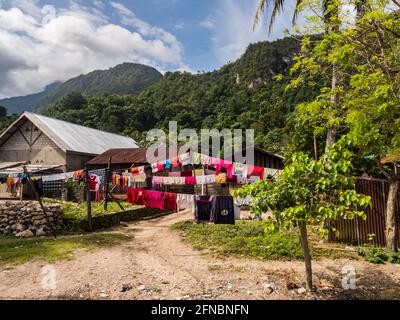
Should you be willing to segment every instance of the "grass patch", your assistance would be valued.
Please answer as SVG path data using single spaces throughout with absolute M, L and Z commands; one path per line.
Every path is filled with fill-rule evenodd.
M 284 231 L 268 233 L 264 232 L 264 223 L 261 221 L 240 221 L 233 225 L 222 225 L 206 224 L 208 225 L 197 224 L 191 221 L 184 221 L 173 225 L 173 229 L 177 230 L 183 237 L 185 241 L 191 244 L 195 250 L 207 250 L 217 256 L 225 256 L 230 255 L 242 257 L 249 257 L 270 260 L 303 260 L 303 255 L 299 235 L 295 230 L 291 231 Z M 342 252 L 333 248 L 320 248 L 310 241 L 311 251 L 313 258 L 326 257 L 336 258 L 345 257 L 349 258 L 349 253 Z
M 20 239 L 13 237 L 0 235 L 0 264 L 19 264 L 36 259 L 43 260 L 50 263 L 53 263 L 58 260 L 70 258 L 73 251 L 80 248 L 91 250 L 96 248 L 115 245 L 126 241 L 130 238 L 124 234 L 98 233 L 100 234 L 83 235 L 70 237 L 56 238 L 40 238 Z
M 367 261 L 373 263 L 378 264 L 391 263 L 400 264 L 400 252 L 394 252 L 394 251 L 382 248 L 379 248 L 371 246 L 372 247 L 359 248 L 358 253 L 361 256 Z
M 87 218 L 87 206 L 86 202 L 80 203 L 80 204 L 72 202 L 66 201 L 57 200 L 46 198 L 44 203 L 59 203 L 63 205 L 64 215 L 65 218 L 82 219 Z M 107 211 L 104 210 L 104 204 L 100 203 L 92 202 L 92 216 L 99 216 L 104 215 L 110 213 L 118 212 L 122 211 L 116 202 L 109 202 Z M 131 210 L 139 207 L 125 202 L 121 205 L 127 210 Z

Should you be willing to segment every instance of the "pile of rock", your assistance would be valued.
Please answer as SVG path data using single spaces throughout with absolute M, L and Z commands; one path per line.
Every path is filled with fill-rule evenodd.
M 59 204 L 55 204 L 45 205 L 47 216 L 44 213 L 39 203 L 35 201 L 25 201 L 23 202 L 11 201 L 0 202 L 0 233 L 8 235 L 14 235 L 18 237 L 24 238 L 36 236 L 46 236 L 51 234 L 52 226 L 54 230 L 58 230 L 61 228 L 63 221 L 63 207 Z

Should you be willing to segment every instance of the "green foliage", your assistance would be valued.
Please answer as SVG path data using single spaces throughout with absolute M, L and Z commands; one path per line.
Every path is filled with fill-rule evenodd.
M 40 238 L 20 239 L 13 237 L 0 235 L 0 264 L 20 264 L 34 259 L 43 260 L 50 263 L 53 263 L 58 260 L 69 258 L 71 253 L 77 249 L 82 248 L 91 250 L 100 247 L 116 245 L 130 239 L 125 235 L 116 233 L 114 234 L 103 234 L 85 235 L 65 237 L 60 237 L 56 239 L 52 238 Z
M 51 106 L 64 97 L 70 94 L 78 92 L 90 96 L 97 96 L 105 93 L 112 94 L 137 94 L 144 89 L 161 80 L 162 74 L 154 68 L 140 64 L 128 63 L 124 63 L 108 70 L 97 70 L 85 75 L 81 75 L 57 86 L 55 89 L 50 92 L 40 101 L 39 108 L 42 111 Z M 78 109 L 80 108 L 77 104 L 75 107 Z
M 218 256 L 234 255 L 232 256 L 259 258 L 269 260 L 299 260 L 303 259 L 302 251 L 298 235 L 294 230 L 290 230 L 277 232 L 266 230 L 266 224 L 262 221 L 241 221 L 236 223 L 236 225 L 217 225 L 211 224 L 203 225 L 188 221 L 176 223 L 173 227 L 181 233 L 186 241 L 190 243 L 195 249 L 202 250 L 207 250 Z M 322 257 L 332 257 L 336 258 L 345 256 L 339 250 L 322 248 L 316 244 L 311 247 L 312 255 L 317 258 Z
M 180 128 L 204 128 L 255 129 L 256 143 L 258 147 L 274 152 L 281 152 L 288 141 L 291 129 L 287 129 L 286 121 L 287 115 L 291 114 L 298 103 L 312 100 L 316 89 L 301 87 L 297 91 L 287 92 L 285 88 L 290 78 L 288 74 L 292 59 L 299 49 L 299 42 L 291 37 L 271 42 L 262 42 L 250 45 L 243 56 L 237 61 L 212 72 L 202 73 L 194 75 L 186 72 L 167 72 L 161 81 L 146 89 L 136 96 L 108 94 L 93 97 L 83 94 L 71 94 L 43 112 L 49 116 L 104 130 L 131 136 L 143 144 L 146 131 L 155 128 L 168 129 L 168 121 L 177 121 Z M 275 74 L 283 74 L 288 77 L 281 81 L 275 81 Z M 79 101 L 82 96 L 85 101 Z
M 6 129 L 17 119 L 17 115 L 13 114 L 11 115 L 5 115 L 0 117 L 0 134 Z
M 251 257 L 273 260 L 282 259 L 282 260 L 301 259 L 302 257 L 301 248 L 298 237 L 291 232 L 279 233 L 270 232 L 265 234 L 265 226 L 259 222 L 240 222 L 233 226 L 229 225 L 201 225 L 186 221 L 174 225 L 174 228 L 182 232 L 186 241 L 190 242 L 195 248 L 201 250 L 208 249 L 216 255 L 231 255 Z
M 277 227 L 287 227 L 296 226 L 300 223 L 315 224 L 323 223 L 327 220 L 333 220 L 339 218 L 352 219 L 356 216 L 367 218 L 361 209 L 371 205 L 370 197 L 358 194 L 354 189 L 354 182 L 351 174 L 353 169 L 352 162 L 352 155 L 343 145 L 338 143 L 331 147 L 329 153 L 318 160 L 314 160 L 304 153 L 294 153 L 287 163 L 278 181 L 267 180 L 232 191 L 234 195 L 243 196 L 249 195 L 253 196 L 252 209 L 253 213 L 258 214 L 272 210 L 273 215 L 269 220 L 269 228 L 273 230 Z
M 64 216 L 65 218 L 82 219 L 87 219 L 87 206 L 86 202 L 84 202 L 79 204 L 67 201 L 62 201 L 46 198 L 44 203 L 61 203 L 63 207 Z M 108 213 L 113 213 L 122 211 L 116 202 L 109 202 L 107 211 L 104 210 L 104 204 L 99 204 L 92 202 L 92 216 L 99 216 L 104 215 Z M 132 209 L 137 208 L 137 206 L 126 203 L 122 203 L 123 207 L 128 210 Z
M 363 257 L 366 261 L 377 264 L 383 264 L 387 262 L 389 263 L 400 264 L 400 252 L 395 252 L 390 250 L 379 248 L 373 247 L 370 247 L 366 248 L 360 248 L 358 252 L 359 255 Z

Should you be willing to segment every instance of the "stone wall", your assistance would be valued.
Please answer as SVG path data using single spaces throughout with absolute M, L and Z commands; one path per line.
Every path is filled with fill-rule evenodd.
M 55 204 L 45 205 L 45 207 L 48 218 L 47 220 L 46 217 L 37 201 L 25 201 L 21 202 L 17 201 L 8 201 L 4 202 L 0 202 L 0 233 L 8 235 L 13 235 L 23 238 L 37 236 L 46 236 L 51 234 L 51 226 L 52 224 L 55 230 L 60 230 L 63 223 L 63 210 L 61 204 Z

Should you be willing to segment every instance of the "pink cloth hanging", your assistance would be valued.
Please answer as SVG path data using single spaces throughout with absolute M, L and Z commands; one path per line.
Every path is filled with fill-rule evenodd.
M 185 185 L 196 185 L 196 177 L 191 176 L 189 177 L 185 177 Z
M 144 196 L 144 203 L 146 208 L 154 208 L 162 210 L 164 210 L 163 192 L 148 190 L 146 190 L 146 192 Z
M 248 178 L 250 178 L 252 176 L 258 176 L 261 178 L 259 179 L 264 179 L 264 171 L 265 171 L 263 167 L 248 165 Z
M 228 179 L 232 179 L 233 177 L 233 163 L 230 161 L 221 160 L 217 166 L 216 169 L 216 175 L 218 176 L 220 173 L 222 168 L 225 168 L 226 170 L 227 175 Z

